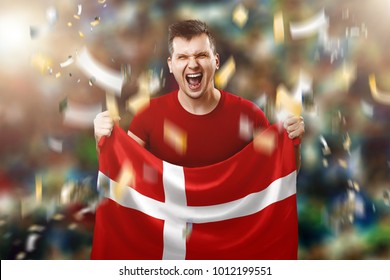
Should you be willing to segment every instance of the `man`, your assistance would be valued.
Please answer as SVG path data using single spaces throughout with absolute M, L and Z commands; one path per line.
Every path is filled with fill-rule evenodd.
M 214 75 L 220 64 L 220 59 L 216 50 L 214 38 L 210 33 L 206 24 L 197 20 L 189 20 L 172 24 L 169 28 L 169 48 L 170 56 L 167 61 L 170 71 L 174 76 L 180 89 L 159 97 L 152 99 L 149 106 L 134 117 L 130 125 L 128 134 L 159 158 L 165 161 L 178 165 L 189 167 L 196 167 L 210 165 L 224 160 L 238 152 L 252 140 L 255 132 L 267 128 L 270 124 L 262 110 L 251 102 L 242 98 L 215 87 L 214 82 Z M 97 142 L 104 136 L 109 136 L 113 127 L 113 121 L 107 111 L 97 115 L 94 121 L 95 138 Z M 288 133 L 290 138 L 301 138 L 304 133 L 304 123 L 302 117 L 291 116 L 284 121 L 284 126 Z M 298 168 L 300 163 L 300 144 L 296 146 Z

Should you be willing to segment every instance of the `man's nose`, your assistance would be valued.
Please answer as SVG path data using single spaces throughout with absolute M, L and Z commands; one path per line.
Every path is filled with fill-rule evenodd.
M 191 68 L 195 68 L 198 67 L 198 62 L 196 58 L 194 57 L 190 57 L 188 62 L 188 66 Z

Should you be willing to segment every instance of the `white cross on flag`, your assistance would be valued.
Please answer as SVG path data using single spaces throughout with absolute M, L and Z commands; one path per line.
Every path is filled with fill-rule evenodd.
M 154 259 L 201 259 L 205 260 L 218 259 L 297 259 L 298 234 L 296 198 L 296 166 L 293 141 L 289 139 L 286 132 L 273 125 L 265 131 L 275 133 L 277 145 L 270 155 L 259 151 L 252 142 L 239 152 L 225 161 L 205 167 L 188 168 L 170 164 L 159 159 L 139 145 L 119 127 L 115 126 L 110 137 L 105 137 L 100 141 L 99 170 L 98 187 L 105 192 L 105 197 L 97 207 L 91 259 L 133 259 L 137 260 Z

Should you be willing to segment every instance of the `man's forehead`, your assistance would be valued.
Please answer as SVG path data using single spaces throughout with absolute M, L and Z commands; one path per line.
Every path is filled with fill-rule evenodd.
M 210 41 L 207 35 L 203 34 L 197 36 L 195 36 L 189 39 L 188 39 L 184 37 L 175 37 L 173 40 L 173 52 L 176 53 L 191 52 L 189 53 L 196 52 L 206 52 L 210 51 L 211 47 Z

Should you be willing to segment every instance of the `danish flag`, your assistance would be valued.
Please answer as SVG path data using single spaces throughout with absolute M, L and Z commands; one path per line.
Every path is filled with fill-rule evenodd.
M 255 141 L 258 136 L 242 150 L 228 159 L 219 163 L 203 167 L 188 168 L 171 164 L 157 158 L 132 139 L 117 124 L 109 137 L 103 137 L 100 142 L 98 187 L 104 195 L 96 210 L 96 217 L 91 255 L 92 259 L 136 260 L 181 259 L 200 259 L 204 260 L 219 259 L 297 259 L 298 243 L 298 230 L 296 196 L 296 168 L 294 144 L 285 131 L 276 125 L 269 127 L 265 132 L 275 134 L 276 145 L 272 152 L 267 154 L 256 148 Z

